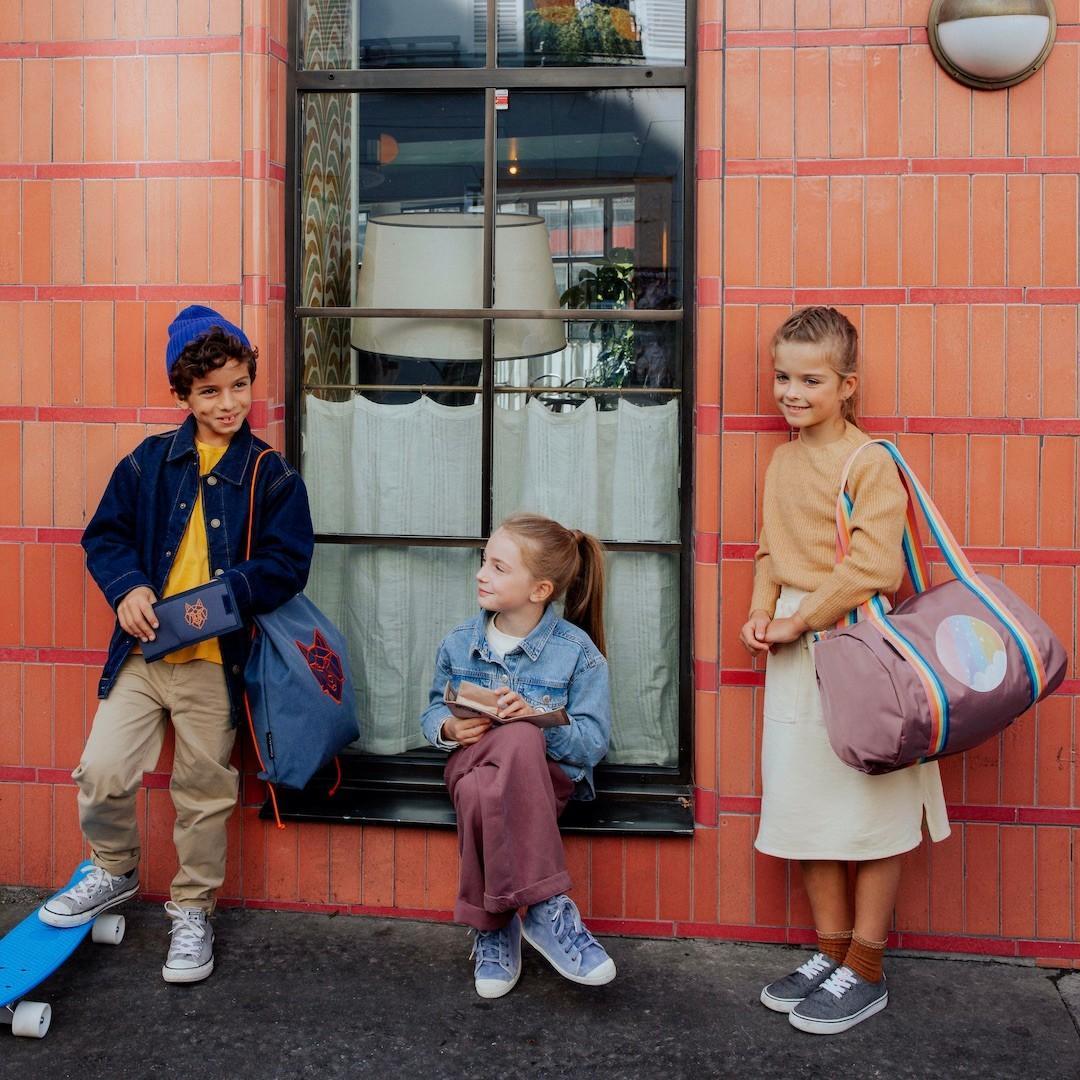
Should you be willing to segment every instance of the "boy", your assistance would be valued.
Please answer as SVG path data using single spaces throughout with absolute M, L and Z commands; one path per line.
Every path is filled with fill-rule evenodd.
M 82 830 L 91 848 L 94 868 L 69 890 L 50 899 L 41 910 L 41 919 L 55 926 L 79 926 L 138 891 L 139 839 L 135 815 L 136 793 L 145 771 L 153 768 L 161 749 L 168 712 L 175 732 L 175 754 L 170 789 L 176 811 L 174 838 L 179 864 L 165 908 L 172 920 L 170 949 L 162 973 L 167 982 L 197 982 L 213 971 L 213 932 L 208 921 L 225 872 L 226 824 L 237 800 L 238 774 L 229 761 L 243 704 L 243 672 L 249 646 L 248 627 L 184 648 L 148 665 L 139 644 L 153 640 L 157 623 L 151 605 L 158 599 L 223 577 L 229 584 L 242 617 L 273 610 L 304 587 L 314 546 L 307 494 L 301 478 L 278 453 L 265 458 L 254 500 L 255 520 L 251 560 L 244 559 L 252 466 L 265 443 L 254 437 L 247 423 L 258 354 L 242 330 L 208 307 L 189 306 L 170 325 L 165 363 L 174 398 L 191 413 L 177 429 L 147 438 L 117 466 L 82 540 L 89 571 L 118 615 L 99 688 L 100 704 L 75 778 Z

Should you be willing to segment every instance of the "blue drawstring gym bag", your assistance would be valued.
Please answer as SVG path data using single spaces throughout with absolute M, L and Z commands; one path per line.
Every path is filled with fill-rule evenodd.
M 253 616 L 252 645 L 244 673 L 246 708 L 251 733 L 260 766 L 259 778 L 269 783 L 302 790 L 316 772 L 334 759 L 338 753 L 359 737 L 354 684 L 348 667 L 346 642 L 338 628 L 301 592 L 271 612 Z M 246 558 L 250 558 L 255 485 L 260 460 L 270 449 L 259 454 L 253 475 Z M 277 817 L 276 799 L 271 785 L 270 796 Z

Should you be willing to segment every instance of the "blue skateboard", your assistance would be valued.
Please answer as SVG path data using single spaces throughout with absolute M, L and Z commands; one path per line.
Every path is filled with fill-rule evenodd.
M 72 954 L 88 934 L 99 944 L 119 944 L 124 936 L 125 917 L 106 912 L 77 927 L 57 928 L 41 922 L 36 909 L 0 940 L 0 1023 L 10 1024 L 13 1035 L 40 1038 L 47 1033 L 51 1020 L 51 1007 L 46 1003 L 23 1000 L 24 996 L 56 971 Z M 82 862 L 62 892 L 72 887 L 93 867 L 91 862 Z

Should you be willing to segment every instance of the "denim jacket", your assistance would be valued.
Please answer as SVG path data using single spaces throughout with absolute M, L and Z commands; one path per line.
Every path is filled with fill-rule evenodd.
M 256 456 L 269 446 L 254 436 L 245 420 L 214 470 L 200 479 L 194 417 L 188 417 L 178 429 L 149 437 L 117 464 L 97 509 L 82 536 L 88 570 L 114 610 L 126 594 L 143 585 L 160 597 L 193 509 L 200 484 L 212 574 L 228 581 L 245 623 L 251 615 L 272 611 L 305 587 L 313 549 L 313 531 L 304 481 L 280 454 L 268 455 L 260 465 L 252 559 L 244 560 L 251 475 Z M 242 708 L 243 670 L 249 648 L 250 630 L 246 627 L 219 638 L 234 724 Z M 106 698 L 137 639 L 125 633 L 116 621 L 97 696 Z
M 448 713 L 442 698 L 448 680 L 456 688 L 462 680 L 493 689 L 508 688 L 517 692 L 535 709 L 547 711 L 564 706 L 570 718 L 570 725 L 544 729 L 547 753 L 575 783 L 575 798 L 586 801 L 594 799 L 593 769 L 608 751 L 611 726 L 611 710 L 608 663 L 586 633 L 575 625 L 559 618 L 550 605 L 535 628 L 517 647 L 500 660 L 485 638 L 486 612 L 450 631 L 438 649 L 429 702 L 420 719 L 424 735 L 433 745 L 440 746 L 439 731 Z

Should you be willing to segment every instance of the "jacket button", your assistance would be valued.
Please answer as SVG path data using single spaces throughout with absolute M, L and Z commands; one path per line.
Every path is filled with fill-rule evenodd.
M 220 568 L 214 571 L 214 576 L 219 577 L 223 576 L 224 570 Z
M 240 675 L 241 670 L 239 665 L 233 664 L 231 670 L 233 675 Z
M 218 528 L 220 525 L 220 520 L 216 518 L 210 520 L 210 524 L 212 528 Z
M 187 508 L 187 504 L 185 502 L 181 502 L 178 507 L 182 510 L 184 510 Z
M 167 558 L 172 556 L 173 552 L 170 550 L 165 552 L 165 554 Z
M 212 475 L 207 477 L 206 482 L 208 486 L 215 486 L 217 483 L 217 478 Z

